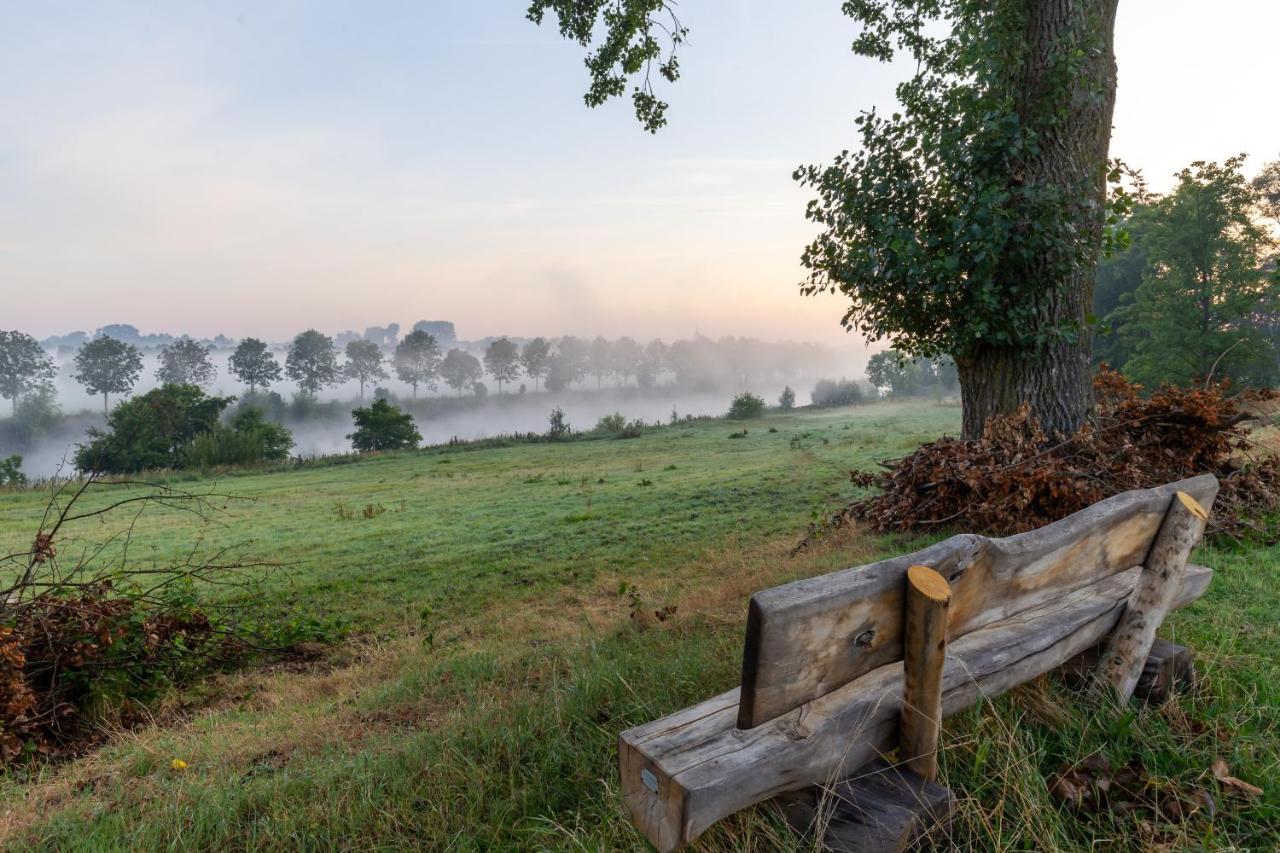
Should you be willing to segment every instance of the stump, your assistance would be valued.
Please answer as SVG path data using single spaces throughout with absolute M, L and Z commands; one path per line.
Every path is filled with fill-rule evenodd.
M 790 826 L 799 833 L 815 838 L 819 849 L 846 853 L 899 853 L 922 835 L 932 831 L 945 831 L 955 806 L 955 798 L 947 787 L 922 777 L 903 765 L 892 765 L 879 757 L 861 768 L 858 772 L 829 789 L 816 786 L 780 798 Z

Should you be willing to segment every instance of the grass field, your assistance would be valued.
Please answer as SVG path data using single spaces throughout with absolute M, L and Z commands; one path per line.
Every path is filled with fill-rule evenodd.
M 616 733 L 736 684 L 747 597 L 755 589 L 917 547 L 918 541 L 843 531 L 796 557 L 786 556 L 809 522 L 856 494 L 846 475 L 958 427 L 959 409 L 916 403 L 770 416 L 733 439 L 737 425 L 715 422 L 667 427 L 638 438 L 395 454 L 357 462 L 183 483 L 236 496 L 221 524 L 197 530 L 189 515 L 159 512 L 142 517 L 133 536 L 147 559 L 163 564 L 190 549 L 252 540 L 253 552 L 292 564 L 269 578 L 253 605 L 278 618 L 313 618 L 351 632 L 328 662 L 223 676 L 157 706 L 155 725 L 119 734 L 100 752 L 29 777 L 0 779 L 0 837 L 10 849 L 644 849 L 622 812 L 615 775 Z M 962 800 L 952 842 L 976 849 L 1148 849 L 1159 845 L 1272 849 L 1280 844 L 1280 801 L 1274 781 L 1280 750 L 1280 547 L 1206 546 L 1196 558 L 1219 572 L 1206 598 L 1172 617 L 1162 633 L 1197 649 L 1203 678 L 1194 693 L 1120 719 L 1092 718 L 1066 689 L 1049 680 L 947 722 L 942 774 Z M 1117 765 L 1140 761 L 1156 797 L 1205 788 L 1217 802 L 1211 821 L 1202 811 L 1177 822 L 1147 814 L 1075 814 L 1051 799 L 1044 780 L 1062 764 L 1098 751 Z M 726 820 L 702 840 L 707 849 L 799 847 L 769 805 Z M 0 494 L 0 547 L 24 542 L 42 506 L 41 494 Z M 1266 793 L 1251 801 L 1219 789 L 1208 769 L 1216 757 Z M 663 622 L 648 614 L 675 606 Z

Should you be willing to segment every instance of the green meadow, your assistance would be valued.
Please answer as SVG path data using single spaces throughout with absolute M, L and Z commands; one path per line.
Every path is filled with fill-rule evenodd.
M 147 711 L 154 723 L 113 733 L 102 748 L 79 759 L 0 779 L 0 838 L 9 849 L 358 850 L 646 849 L 623 812 L 616 779 L 617 732 L 728 689 L 737 682 L 746 602 L 753 590 L 919 547 L 921 539 L 839 530 L 796 555 L 789 554 L 809 526 L 860 493 L 847 476 L 959 427 L 959 408 L 918 402 L 771 415 L 745 424 L 705 421 L 657 428 L 637 438 L 431 449 L 356 460 L 173 481 L 175 487 L 216 496 L 220 511 L 208 520 L 156 507 L 135 521 L 131 558 L 160 566 L 228 546 L 277 563 L 246 600 L 243 591 L 209 588 L 205 595 L 278 620 L 311 620 L 334 641 L 324 659 L 222 675 L 170 695 Z M 1055 679 L 1046 678 L 946 723 L 942 775 L 961 800 L 949 844 L 981 850 L 1223 848 L 1273 849 L 1280 844 L 1280 629 L 1277 624 L 1280 547 L 1214 542 L 1194 558 L 1218 572 L 1206 597 L 1170 618 L 1162 633 L 1197 650 L 1201 678 L 1195 689 L 1162 705 L 1103 719 Z M 1179 819 L 1146 810 L 1076 811 L 1050 796 L 1047 780 L 1060 766 L 1100 752 L 1114 765 L 1140 767 L 1152 796 L 1215 806 L 1183 809 Z M 717 825 L 699 842 L 705 850 L 805 849 L 768 803 Z M 25 546 L 48 495 L 34 491 L 0 494 L 0 549 Z M 1209 769 L 1217 757 L 1265 793 L 1250 799 L 1218 784 Z M 80 546 L 105 541 L 114 527 L 82 525 Z

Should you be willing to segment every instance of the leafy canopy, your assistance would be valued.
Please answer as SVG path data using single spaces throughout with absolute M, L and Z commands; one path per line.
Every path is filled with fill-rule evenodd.
M 267 388 L 273 382 L 278 381 L 283 377 L 280 366 L 264 341 L 250 337 L 241 341 L 230 357 L 228 366 L 231 373 L 255 391 L 259 388 Z
M 182 337 L 161 348 L 159 355 L 159 366 L 155 373 L 156 379 L 162 383 L 183 384 L 206 386 L 216 377 L 216 369 L 210 360 L 209 348 L 188 337 Z
M 347 436 L 351 440 L 353 448 L 359 452 L 415 448 L 422 438 L 410 414 L 404 412 L 384 399 L 378 397 L 367 407 L 356 407 L 351 414 L 356 427 L 355 431 Z
M 107 336 L 102 336 L 85 343 L 77 353 L 74 360 L 75 368 L 74 379 L 82 384 L 90 394 L 126 394 L 136 382 L 142 367 L 142 358 L 138 349 L 132 345 Z
M 0 330 L 0 397 L 10 399 L 15 413 L 19 398 L 37 390 L 52 380 L 56 371 L 52 360 L 33 337 L 17 330 Z
M 1250 184 L 1242 174 L 1243 155 L 1219 163 L 1197 162 L 1179 173 L 1175 191 L 1151 204 L 1141 238 L 1145 261 L 1140 286 L 1106 319 L 1116 338 L 1114 352 L 1128 354 L 1122 368 L 1128 378 L 1152 387 L 1164 382 L 1183 384 L 1202 381 L 1211 374 L 1251 384 L 1272 384 L 1277 378 L 1278 341 L 1269 331 L 1268 319 L 1280 314 L 1280 277 L 1266 267 L 1278 243 L 1258 218 L 1268 204 L 1257 183 Z
M 296 382 L 306 394 L 313 395 L 323 388 L 334 384 L 341 378 L 341 370 L 338 365 L 336 352 L 332 339 L 312 328 L 297 335 L 290 346 L 286 359 L 285 372 L 288 377 Z

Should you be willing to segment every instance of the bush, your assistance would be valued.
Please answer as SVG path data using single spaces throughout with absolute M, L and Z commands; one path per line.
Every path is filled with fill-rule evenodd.
M 567 421 L 564 411 L 560 407 L 556 407 L 549 415 L 549 428 L 547 434 L 548 439 L 553 440 L 560 440 L 567 437 L 571 431 L 571 427 Z
M 812 404 L 817 407 L 833 407 L 853 405 L 859 403 L 863 400 L 863 392 L 859 385 L 853 380 L 843 379 L 836 381 L 823 379 L 817 382 L 811 393 Z
M 27 483 L 27 479 L 21 468 L 23 457 L 19 455 L 13 455 L 6 458 L 0 459 L 0 486 L 22 485 Z
M 602 416 L 597 423 L 594 431 L 602 433 L 620 433 L 626 426 L 626 420 L 624 415 L 618 412 Z
M 794 390 L 788 384 L 784 389 L 779 398 L 779 408 L 784 411 L 789 411 L 794 408 L 796 397 Z
M 196 437 L 217 430 L 219 417 L 234 398 L 208 396 L 198 386 L 167 384 L 117 405 L 109 414 L 107 431 L 90 428 L 88 443 L 79 447 L 75 454 L 75 465 L 80 471 L 111 474 L 134 473 L 150 469 L 182 468 L 187 447 Z
M 755 419 L 764 416 L 766 405 L 764 399 L 749 392 L 743 392 L 734 397 L 726 417 L 735 420 Z
M 389 403 L 384 399 L 375 399 L 368 408 L 358 407 L 352 411 L 352 417 L 356 425 L 356 430 L 347 436 L 352 442 L 353 448 L 359 452 L 416 448 L 422 437 L 416 428 L 412 416 Z
M 289 451 L 294 444 L 291 431 L 283 426 L 266 420 L 260 409 L 248 408 L 237 413 L 227 427 L 217 423 L 214 429 L 198 436 L 188 444 L 182 458 L 182 467 L 194 468 L 283 462 L 288 459 Z

